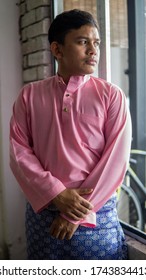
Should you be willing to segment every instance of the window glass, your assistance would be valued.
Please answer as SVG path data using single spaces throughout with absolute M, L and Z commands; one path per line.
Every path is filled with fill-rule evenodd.
M 84 0 L 73 0 L 67 1 L 69 0 L 65 0 L 63 1 L 64 5 L 64 10 L 77 9 L 75 8 L 87 11 L 91 13 L 92 13 L 92 14 L 96 19 L 97 15 L 96 0 L 92 0 L 88 1 Z
M 110 5 L 110 38 L 111 44 L 110 42 L 111 48 L 111 81 L 121 87 L 127 96 L 128 96 L 129 91 L 128 78 L 127 72 L 128 74 L 128 37 L 127 16 L 127 0 L 111 0 L 109 1 Z

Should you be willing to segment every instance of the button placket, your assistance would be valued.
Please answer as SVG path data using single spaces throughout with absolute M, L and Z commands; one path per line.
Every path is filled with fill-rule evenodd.
M 71 110 L 72 105 L 73 101 L 73 100 L 70 93 L 66 92 L 64 95 L 63 100 L 63 105 L 62 109 L 63 107 L 63 112 L 67 112 L 66 113 L 68 112 L 68 114 Z

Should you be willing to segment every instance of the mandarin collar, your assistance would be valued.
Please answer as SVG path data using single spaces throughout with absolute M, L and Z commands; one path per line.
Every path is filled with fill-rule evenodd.
M 56 74 L 56 77 L 59 83 L 66 86 L 66 90 L 73 93 L 74 92 L 84 84 L 90 79 L 90 75 L 78 76 L 71 76 L 67 85 L 65 83 L 63 80 L 63 79 L 60 75 Z

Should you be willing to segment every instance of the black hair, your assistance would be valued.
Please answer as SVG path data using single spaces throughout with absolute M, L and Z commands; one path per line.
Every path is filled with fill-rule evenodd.
M 73 29 L 79 29 L 81 26 L 86 25 L 91 25 L 97 28 L 99 32 L 99 27 L 97 22 L 89 12 L 83 11 L 77 9 L 73 9 L 73 10 L 66 11 L 56 16 L 56 17 L 51 24 L 48 33 L 48 39 L 50 44 L 54 41 L 56 41 L 61 44 L 64 44 L 64 40 L 67 33 L 68 33 Z

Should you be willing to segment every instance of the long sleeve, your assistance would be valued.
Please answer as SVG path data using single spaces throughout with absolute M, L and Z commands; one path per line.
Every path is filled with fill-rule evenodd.
M 115 191 L 121 184 L 124 178 L 125 173 L 127 169 L 130 154 L 131 140 L 131 120 L 130 115 L 125 96 L 119 89 L 111 98 L 109 106 L 107 112 L 107 119 L 105 123 L 105 147 L 102 154 L 100 161 L 98 163 L 80 187 L 85 188 L 89 187 L 94 188 L 93 193 L 87 198 L 94 206 L 94 211 L 96 212 L 102 207 Z M 86 220 L 81 221 L 82 224 L 88 224 L 88 220 L 84 219 Z
M 23 94 L 30 89 L 26 87 L 22 91 L 19 97 L 15 103 L 13 110 L 13 115 L 11 119 L 10 126 L 10 166 L 13 172 L 25 195 L 30 202 L 35 211 L 38 212 L 43 208 L 48 205 L 51 200 L 58 194 L 65 189 L 65 188 L 61 181 L 52 175 L 51 172 L 45 170 L 40 161 L 36 156 L 34 152 L 33 145 L 33 140 L 30 131 L 30 125 L 28 109 L 26 105 L 26 101 Z M 41 114 L 41 112 L 38 113 Z

